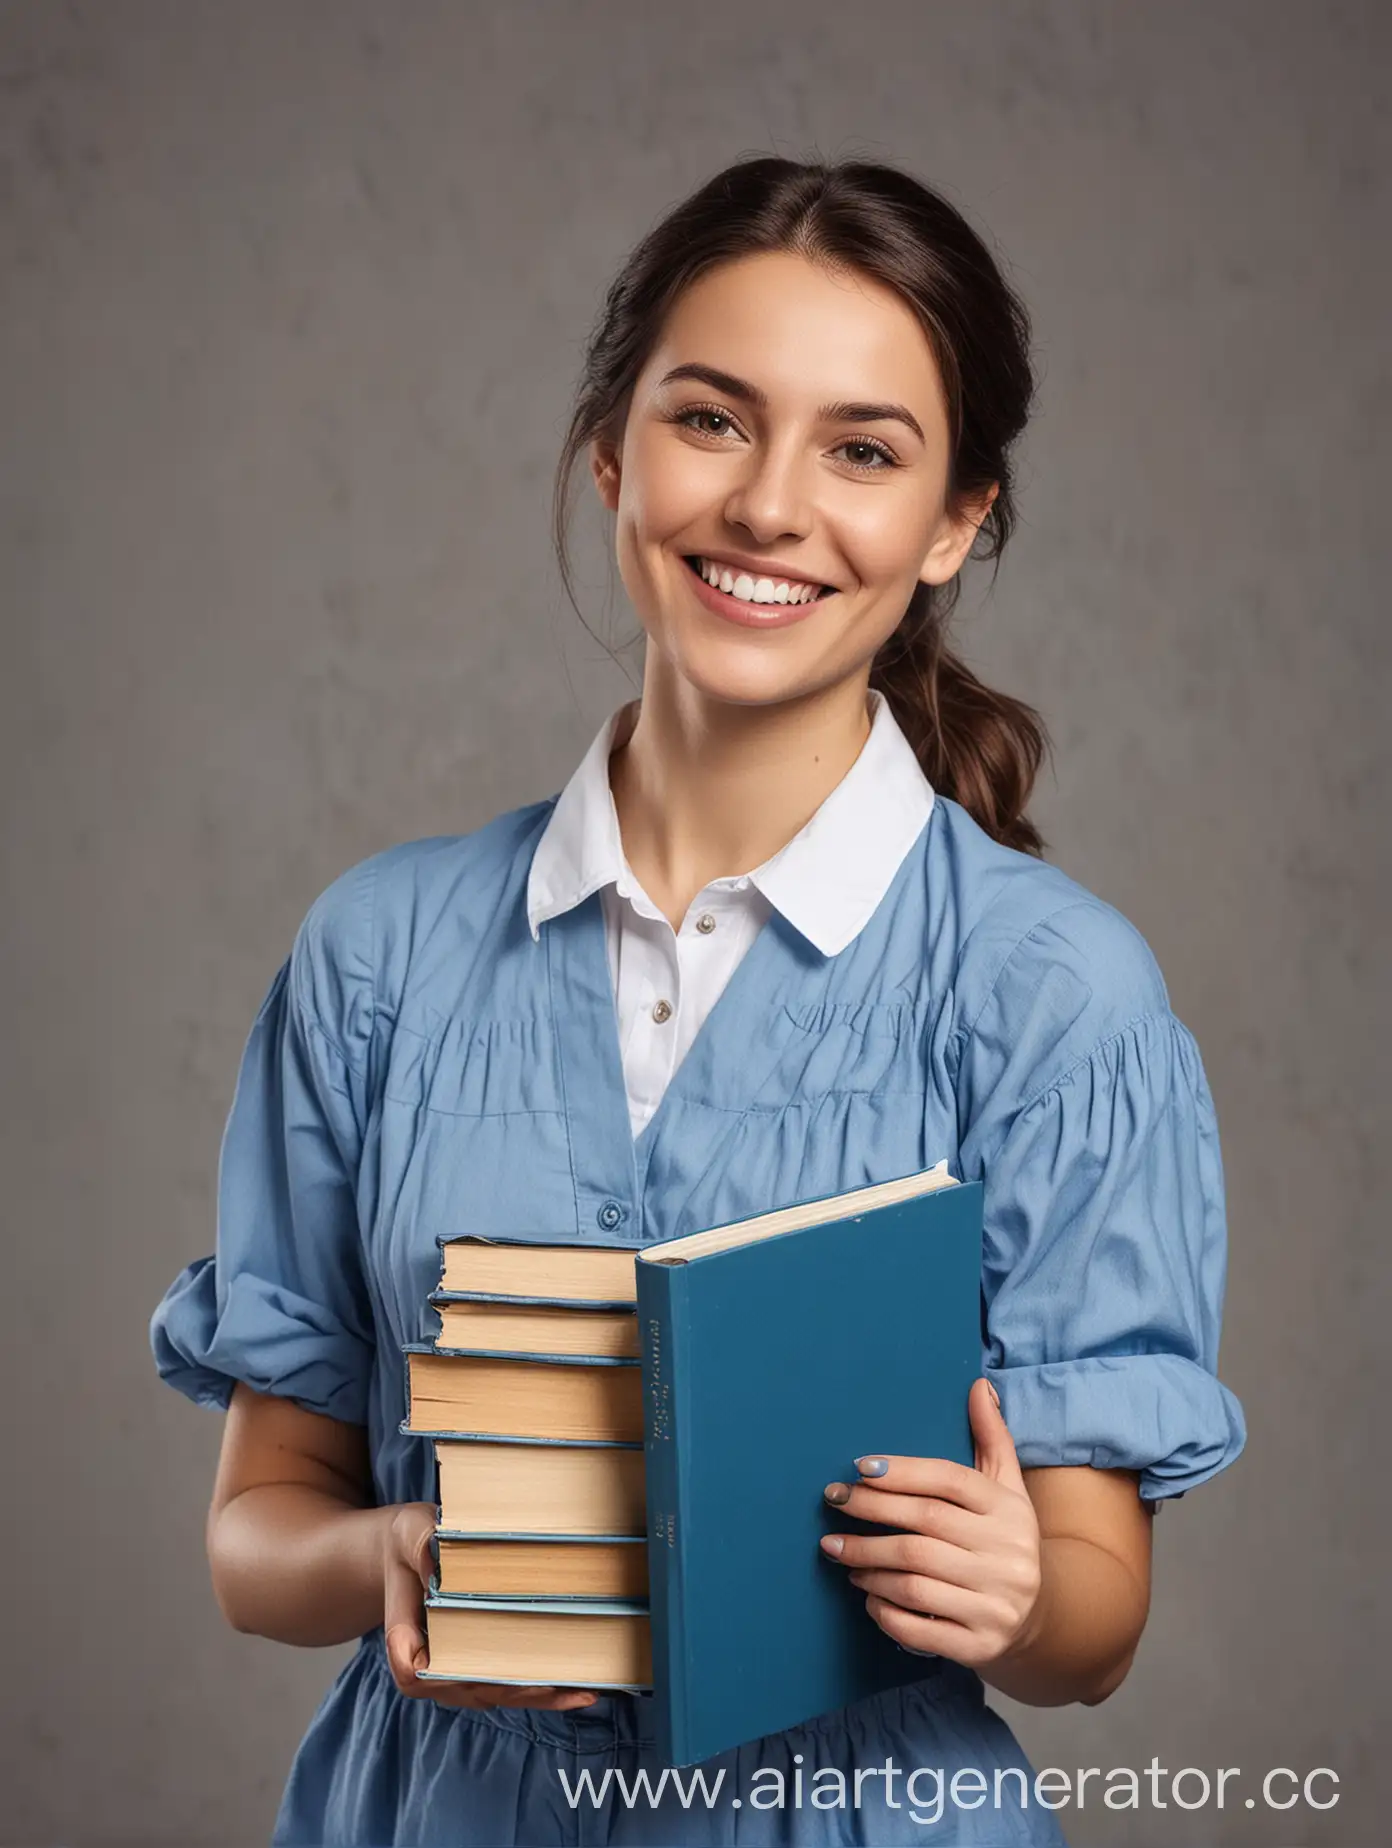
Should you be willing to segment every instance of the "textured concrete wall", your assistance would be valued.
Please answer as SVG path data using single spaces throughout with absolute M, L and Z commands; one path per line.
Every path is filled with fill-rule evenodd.
M 1101 1709 L 1007 1710 L 1039 1764 L 1214 1766 L 1336 1768 L 1344 1798 L 1327 1814 L 1067 1812 L 1075 1843 L 1367 1843 L 1391 1789 L 1372 1721 L 1388 1694 L 1375 1616 L 1384 1609 L 1387 1162 L 1385 1025 L 1387 550 L 1375 523 L 1387 481 L 1387 14 L 1356 4 L 755 4 L 322 3 L 33 4 L 0 6 L 0 801 L 3 805 L 3 1173 L 7 1631 L 0 1838 L 7 1843 L 240 1843 L 265 1838 L 298 1736 L 345 1651 L 299 1652 L 230 1632 L 212 1602 L 201 1537 L 221 1423 L 157 1384 L 145 1342 L 149 1311 L 178 1267 L 211 1248 L 216 1149 L 250 1018 L 310 899 L 347 864 L 398 838 L 462 830 L 558 787 L 628 682 L 562 604 L 546 535 L 549 480 L 581 341 L 616 263 L 649 222 L 713 170 L 746 151 L 882 155 L 942 186 L 999 245 L 1036 317 L 1045 384 L 1024 468 L 1024 522 L 990 596 L 966 592 L 958 632 L 979 672 L 1042 708 L 1058 747 L 1036 808 L 1058 861 L 1143 929 L 1202 1048 L 1221 1117 L 1230 1194 L 1231 1259 L 1223 1370 L 1251 1419 L 1247 1457 L 1160 1519 L 1153 1621 L 1127 1686 Z M 608 586 L 599 515 L 582 503 L 580 548 L 591 618 L 604 629 Z M 611 633 L 634 628 L 617 594 Z

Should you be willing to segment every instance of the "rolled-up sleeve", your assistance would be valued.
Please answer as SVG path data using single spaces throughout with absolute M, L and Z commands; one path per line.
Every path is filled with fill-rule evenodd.
M 364 1273 L 357 1192 L 365 1108 L 365 1072 L 373 1018 L 370 962 L 356 922 L 363 895 L 359 882 L 347 874 L 314 904 L 264 998 L 245 1046 L 218 1162 L 216 1252 L 188 1264 L 173 1281 L 152 1316 L 149 1338 L 160 1377 L 198 1404 L 225 1411 L 236 1382 L 292 1399 L 307 1409 L 350 1423 L 366 1423 L 374 1356 L 373 1320 Z
M 985 1361 L 1023 1466 L 1076 1465 L 1137 1471 L 1146 1501 L 1175 1497 L 1216 1475 L 1239 1455 L 1246 1438 L 1241 1405 L 1216 1374 L 1227 1259 L 1224 1178 L 1214 1106 L 1197 1045 L 1173 1014 L 1148 951 L 1123 920 L 1100 914 L 1058 920 L 1021 950 L 985 1017 L 998 1054 L 978 1054 L 974 1070 L 982 1105 L 967 1155 L 983 1183 L 985 1235 L 983 1290 Z M 1022 1044 L 1033 1046 L 1038 1063 L 1011 1055 Z M 1022 1011 L 1017 1033 L 1008 1024 L 1012 1005 Z

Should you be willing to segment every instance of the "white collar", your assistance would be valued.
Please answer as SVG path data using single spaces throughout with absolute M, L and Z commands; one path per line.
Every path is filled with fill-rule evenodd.
M 882 693 L 870 690 L 872 729 L 856 761 L 806 824 L 784 847 L 752 872 L 711 882 L 726 889 L 752 885 L 825 956 L 844 950 L 868 922 L 931 813 L 935 794 Z M 542 923 L 570 910 L 610 882 L 626 897 L 641 889 L 624 854 L 607 768 L 614 740 L 632 707 L 630 702 L 607 719 L 559 797 L 532 858 L 527 895 L 528 920 L 534 940 Z

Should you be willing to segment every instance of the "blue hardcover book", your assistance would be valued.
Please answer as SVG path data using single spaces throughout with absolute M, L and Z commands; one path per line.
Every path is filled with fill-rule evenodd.
M 975 1461 L 966 1398 L 981 1368 L 982 1187 L 953 1181 L 942 1162 L 934 1171 L 640 1249 L 636 1269 L 637 1309 L 641 1330 L 655 1730 L 664 1762 L 684 1766 L 924 1675 L 922 1659 L 881 1632 L 843 1566 L 821 1552 L 819 1537 L 833 1531 L 886 1534 L 882 1524 L 854 1520 L 822 1499 L 828 1480 L 857 1481 L 856 1456 L 883 1453 Z
M 557 1295 L 521 1294 L 438 1288 L 429 1293 L 427 1300 L 430 1304 L 475 1302 L 489 1304 L 546 1307 L 568 1309 L 584 1309 L 633 1310 L 633 1301 L 620 1298 L 605 1299 L 597 1298 L 580 1299 Z
M 432 1577 L 425 1601 L 429 1634 L 430 1667 L 421 1672 L 421 1679 L 460 1680 L 476 1679 L 513 1685 L 544 1685 L 556 1679 L 557 1660 L 568 1659 L 569 1667 L 558 1677 L 561 1685 L 580 1685 L 598 1690 L 646 1693 L 651 1689 L 651 1638 L 649 1610 L 645 1601 L 613 1598 L 593 1600 L 542 1598 L 516 1599 L 442 1593 L 437 1574 Z M 531 1667 L 531 1673 L 516 1673 L 518 1667 Z

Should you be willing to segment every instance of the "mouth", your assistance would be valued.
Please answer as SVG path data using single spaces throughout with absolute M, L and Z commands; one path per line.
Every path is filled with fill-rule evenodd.
M 789 621 L 809 609 L 816 603 L 836 594 L 835 586 L 819 585 L 814 596 L 796 601 L 774 597 L 760 598 L 736 595 L 710 582 L 703 572 L 700 555 L 683 555 L 683 562 L 695 578 L 707 599 L 713 598 L 756 621 L 768 621 L 776 617 Z M 727 567 L 736 583 L 744 578 L 751 588 L 761 580 L 748 570 Z M 789 580 L 769 578 L 766 582 L 785 583 Z

